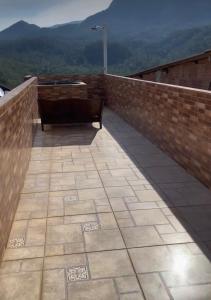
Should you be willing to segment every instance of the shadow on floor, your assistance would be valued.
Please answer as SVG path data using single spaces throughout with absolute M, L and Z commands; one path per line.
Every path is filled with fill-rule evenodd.
M 195 242 L 210 261 L 211 257 L 210 253 L 211 245 L 211 191 L 208 189 L 196 179 L 190 175 L 180 166 L 166 154 L 155 145 L 129 125 L 125 123 L 122 119 L 117 116 L 113 117 L 113 113 L 104 112 L 106 116 L 104 119 L 103 125 L 113 138 L 125 152 L 145 178 L 149 184 L 148 188 L 154 189 L 164 203 L 160 208 L 163 208 L 168 216 L 172 219 L 173 224 L 176 229 L 177 233 L 172 235 L 165 234 L 166 239 L 165 244 L 182 244 Z M 196 255 L 198 253 L 196 248 Z
M 50 147 L 67 146 L 71 146 L 78 145 L 76 146 L 85 145 L 90 145 L 100 129 L 89 124 L 85 124 L 63 125 L 45 125 L 45 130 L 43 133 L 40 128 L 40 124 L 38 124 L 38 129 L 35 137 L 33 143 L 33 147 Z

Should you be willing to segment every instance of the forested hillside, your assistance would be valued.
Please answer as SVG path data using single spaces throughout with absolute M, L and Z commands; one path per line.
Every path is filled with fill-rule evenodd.
M 101 34 L 90 30 L 90 26 L 107 23 L 109 31 L 109 72 L 120 74 L 130 74 L 154 66 L 204 51 L 211 48 L 211 1 L 205 0 L 176 0 L 147 0 L 124 0 L 114 0 L 108 9 L 88 18 L 84 21 L 79 23 L 68 23 L 63 25 L 44 28 L 21 21 L 13 25 L 0 33 L 0 83 L 13 87 L 22 81 L 24 74 L 57 73 L 97 73 L 102 72 L 102 51 Z

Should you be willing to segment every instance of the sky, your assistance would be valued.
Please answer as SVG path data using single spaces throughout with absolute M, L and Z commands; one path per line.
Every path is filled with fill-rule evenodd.
M 72 21 L 82 20 L 91 15 L 108 7 L 113 0 L 0 0 L 0 30 L 1 30 L 20 20 L 24 20 L 24 21 L 44 27 L 60 24 Z

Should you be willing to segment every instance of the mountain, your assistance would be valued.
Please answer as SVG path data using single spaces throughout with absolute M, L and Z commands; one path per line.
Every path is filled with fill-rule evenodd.
M 44 73 L 51 74 L 55 73 L 59 74 L 88 73 L 98 73 L 102 72 L 102 46 L 101 42 L 96 43 L 91 41 L 82 43 L 82 42 L 73 43 L 71 39 L 61 38 L 56 38 L 44 37 L 31 38 L 8 41 L 0 41 L 0 83 L 7 85 L 11 88 L 21 82 L 25 74 L 37 74 Z M 153 40 L 149 42 L 138 40 L 128 39 L 117 42 L 110 41 L 109 46 L 109 73 L 124 75 L 131 74 L 162 64 L 168 63 L 174 60 L 190 56 L 211 49 L 211 25 L 174 32 L 160 41 Z
M 0 32 L 0 39 L 4 39 L 8 40 L 9 39 L 13 39 L 24 38 L 28 36 L 34 36 L 39 34 L 41 30 L 42 29 L 38 26 L 33 24 L 30 24 L 22 20 L 16 23 L 4 30 Z
M 107 24 L 111 33 L 111 34 L 125 38 L 131 37 L 136 38 L 142 38 L 150 40 L 151 37 L 162 38 L 168 34 L 179 29 L 187 29 L 193 27 L 201 26 L 210 24 L 211 20 L 211 1 L 209 0 L 152 0 L 114 0 L 108 9 L 88 18 L 83 23 L 82 21 L 81 26 L 88 27 L 94 24 Z
M 211 49 L 211 25 L 205 26 L 193 28 L 185 30 L 181 30 L 173 33 L 165 39 L 158 43 L 153 46 L 159 49 L 161 55 L 165 61 L 171 61 L 172 57 L 175 59 L 182 59 L 186 57 L 207 51 Z
M 132 39 L 150 41 L 153 39 L 160 40 L 167 37 L 171 33 L 180 30 L 209 25 L 211 21 L 211 0 L 135 0 L 114 0 L 107 9 L 92 16 L 81 22 L 68 23 L 46 28 L 41 28 L 35 25 L 29 24 L 23 21 L 18 22 L 0 33 L 0 39 L 15 39 L 25 37 L 47 36 L 68 38 L 68 39 L 88 41 L 90 40 L 99 39 L 99 35 L 90 31 L 90 27 L 97 24 L 100 25 L 106 24 L 108 26 L 110 39 L 121 40 Z
M 12 87 L 21 82 L 24 74 L 57 73 L 102 73 L 102 62 L 103 58 L 102 51 L 101 33 L 93 32 L 89 29 L 94 25 L 107 25 L 109 30 L 109 72 L 119 74 L 131 74 L 161 64 L 202 52 L 211 47 L 211 21 L 210 17 L 211 5 L 211 0 L 113 0 L 108 9 L 94 15 L 79 23 L 68 23 L 48 28 L 44 28 L 21 21 L 14 24 L 0 33 L 0 82 Z

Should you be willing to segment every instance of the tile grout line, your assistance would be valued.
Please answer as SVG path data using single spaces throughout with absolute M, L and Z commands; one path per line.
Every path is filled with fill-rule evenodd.
M 167 294 L 168 295 L 170 300 L 174 300 L 174 299 L 170 292 L 170 289 L 167 285 L 161 273 L 162 272 L 158 272 L 158 275 L 160 279 L 163 284 Z
M 45 229 L 44 246 L 44 252 L 43 259 L 42 270 L 41 283 L 40 296 L 40 300 L 44 299 L 43 298 L 44 282 L 44 272 L 45 272 L 44 268 L 46 253 L 46 246 L 47 230 L 47 226 L 48 218 L 44 218 L 46 219 L 45 225 Z M 47 213 L 48 215 L 49 203 L 49 190 L 48 192 Z M 48 181 L 49 189 L 50 191 L 50 177 L 49 179 L 49 183 Z M 51 161 L 50 164 L 50 170 L 51 172 L 52 165 Z M 52 148 L 51 150 L 51 156 L 52 154 Z

